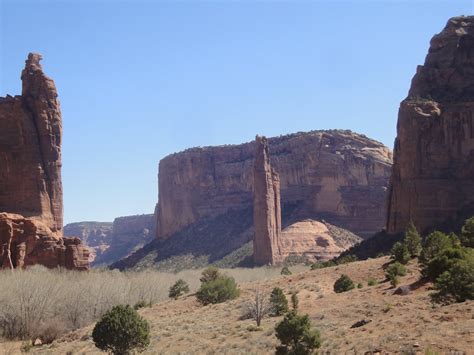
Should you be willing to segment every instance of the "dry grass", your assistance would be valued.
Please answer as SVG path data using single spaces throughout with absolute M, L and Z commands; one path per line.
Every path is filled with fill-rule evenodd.
M 154 354 L 166 353 L 198 354 L 202 353 L 215 354 L 273 353 L 277 342 L 273 329 L 281 317 L 263 318 L 260 330 L 256 329 L 254 320 L 239 320 L 242 314 L 242 305 L 255 297 L 254 290 L 258 288 L 267 293 L 275 286 L 283 288 L 287 296 L 293 291 L 298 291 L 300 312 L 309 314 L 314 326 L 320 330 L 323 340 L 322 351 L 334 354 L 358 354 L 378 350 L 384 353 L 426 354 L 428 350 L 438 354 L 471 353 L 474 346 L 474 301 L 440 307 L 431 305 L 428 286 L 422 286 L 405 296 L 393 295 L 394 291 L 386 281 L 368 288 L 367 281 L 372 277 L 380 281 L 384 280 L 382 265 L 389 259 L 380 258 L 361 262 L 357 262 L 324 269 L 295 273 L 290 276 L 278 276 L 279 270 L 270 271 L 250 270 L 232 270 L 233 275 L 249 281 L 241 285 L 242 294 L 239 299 L 216 305 L 200 306 L 193 295 L 175 301 L 167 300 L 139 311 L 150 323 L 152 331 L 151 345 L 147 353 Z M 90 337 L 92 326 L 88 326 L 66 336 L 50 345 L 32 349 L 34 353 L 52 353 L 98 353 Z M 349 275 L 356 283 L 361 282 L 365 287 L 336 295 L 332 289 L 334 282 L 342 273 Z M 417 266 L 411 264 L 407 276 L 401 278 L 401 285 L 414 284 L 420 275 Z M 367 325 L 351 330 L 351 325 L 362 319 L 372 320 Z M 269 279 L 255 277 L 254 273 L 263 275 L 268 272 Z M 185 276 L 181 274 L 172 279 Z M 197 287 L 195 282 L 192 287 Z

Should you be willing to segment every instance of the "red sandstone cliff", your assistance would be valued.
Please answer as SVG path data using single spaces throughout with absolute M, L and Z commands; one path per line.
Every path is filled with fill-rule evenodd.
M 54 82 L 43 73 L 40 63 L 41 55 L 30 53 L 21 76 L 22 82 L 22 96 L 0 98 L 0 212 L 9 212 L 0 214 L 0 241 L 2 245 L 0 256 L 0 265 L 7 268 L 24 266 L 38 263 L 49 267 L 62 266 L 70 268 L 83 269 L 88 268 L 89 250 L 83 246 L 78 238 L 62 238 L 63 208 L 61 174 L 61 143 L 62 125 L 60 108 Z
M 426 231 L 456 218 L 457 213 L 465 208 L 472 208 L 474 200 L 474 16 L 451 18 L 442 32 L 433 37 L 424 65 L 418 67 L 407 98 L 401 103 L 399 111 L 394 156 L 394 163 L 389 200 L 387 227 L 388 233 L 397 233 L 403 231 L 411 219 L 420 231 Z
M 369 236 L 383 228 L 386 222 L 386 193 L 391 170 L 392 156 L 390 150 L 380 143 L 358 134 L 348 131 L 334 130 L 292 134 L 268 139 L 272 167 L 280 174 L 281 198 L 284 221 L 296 221 L 308 218 L 324 219 L 330 223 L 344 228 L 364 237 Z M 157 208 L 157 238 L 164 239 L 185 228 L 205 219 L 215 218 L 231 211 L 243 210 L 252 206 L 253 166 L 255 153 L 253 143 L 190 149 L 183 152 L 170 155 L 160 161 L 159 172 L 159 200 Z

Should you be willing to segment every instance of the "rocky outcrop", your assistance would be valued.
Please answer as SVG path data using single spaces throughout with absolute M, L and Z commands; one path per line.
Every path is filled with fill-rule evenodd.
M 388 233 L 399 233 L 405 229 L 411 219 L 422 233 L 455 219 L 461 210 L 469 207 L 474 214 L 474 144 L 474 16 L 451 18 L 442 32 L 433 37 L 424 65 L 418 67 L 407 98 L 401 103 L 399 111 L 394 156 L 394 164 L 389 199 L 387 229 Z
M 101 222 L 81 222 L 69 224 L 64 227 L 64 234 L 67 236 L 79 236 L 82 241 L 94 251 L 91 260 L 92 266 L 108 265 L 130 255 L 132 253 L 153 240 L 155 236 L 155 219 L 153 214 L 140 215 L 121 217 L 116 218 L 113 223 Z
M 259 265 L 274 264 L 282 261 L 282 254 L 280 237 L 281 233 L 280 181 L 278 174 L 271 167 L 267 138 L 263 137 L 257 136 L 255 142 L 255 155 L 253 175 L 254 186 L 253 201 L 254 235 L 253 241 L 254 259 L 254 264 Z
M 356 235 L 347 231 L 331 225 L 325 222 L 308 219 L 291 224 L 284 229 L 280 237 L 282 247 L 281 248 L 283 258 L 294 256 L 302 256 L 306 259 L 312 262 L 330 260 L 338 256 L 346 250 L 362 241 L 362 239 Z
M 22 96 L 0 98 L 0 210 L 23 215 L 40 221 L 48 227 L 55 233 L 61 232 L 63 215 L 62 204 L 61 161 L 61 138 L 62 126 L 61 115 L 56 88 L 53 81 L 44 74 L 40 65 L 41 55 L 37 54 L 29 54 L 26 64 L 21 76 L 22 82 Z
M 67 238 L 59 237 L 51 231 L 51 229 L 36 218 L 26 218 L 20 215 L 5 213 L 0 213 L 0 241 L 2 248 L 0 254 L 0 267 L 9 269 L 18 268 L 23 268 L 31 265 L 40 264 L 50 268 L 63 267 L 70 269 L 85 270 L 89 268 L 89 249 L 82 244 L 79 238 Z
M 347 131 L 332 130 L 292 134 L 268 139 L 268 145 L 271 152 L 271 165 L 279 173 L 281 189 L 282 223 L 286 225 L 308 218 L 321 220 L 349 230 L 361 236 L 367 237 L 386 226 L 386 194 L 391 170 L 392 156 L 390 150 L 381 144 L 362 135 Z M 225 213 L 252 208 L 253 168 L 255 148 L 252 142 L 246 144 L 191 149 L 165 157 L 159 164 L 159 202 L 156 210 L 157 220 L 157 238 L 164 239 L 202 220 L 215 218 Z
M 0 240 L 2 244 L 2 267 L 21 267 L 38 263 L 50 267 L 62 266 L 73 269 L 88 269 L 89 250 L 76 238 L 62 238 L 63 210 L 61 174 L 61 144 L 62 124 L 57 92 L 54 82 L 43 73 L 40 63 L 41 55 L 29 53 L 22 75 L 22 96 L 0 98 L 0 213 L 0 233 Z

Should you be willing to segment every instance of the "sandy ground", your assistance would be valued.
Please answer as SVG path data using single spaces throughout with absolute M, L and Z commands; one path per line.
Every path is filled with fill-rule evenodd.
M 283 288 L 288 297 L 292 291 L 298 291 L 300 312 L 309 314 L 314 327 L 320 331 L 323 341 L 320 353 L 341 354 L 390 353 L 411 354 L 474 354 L 474 301 L 444 306 L 433 306 L 429 299 L 430 285 L 417 286 L 419 271 L 414 263 L 410 264 L 408 275 L 402 278 L 400 285 L 413 285 L 417 287 L 407 295 L 396 295 L 388 282 L 384 282 L 383 264 L 389 261 L 386 257 L 323 269 L 303 272 L 270 280 L 240 284 L 242 294 L 239 299 L 218 305 L 200 306 L 193 295 L 174 301 L 167 301 L 139 311 L 151 324 L 151 344 L 146 353 L 155 354 L 258 354 L 273 353 L 278 341 L 274 334 L 274 327 L 283 317 L 267 317 L 262 322 L 262 330 L 251 330 L 255 322 L 251 320 L 240 320 L 242 313 L 242 304 L 252 299 L 256 288 L 269 292 L 276 286 Z M 29 353 L 50 354 L 99 354 L 91 339 L 92 325 L 69 334 L 53 344 L 33 348 Z M 343 273 L 349 275 L 356 283 L 360 282 L 364 287 L 340 294 L 334 293 L 332 288 L 335 281 Z M 18 354 L 21 342 L 0 343 L 0 354 Z M 359 320 L 369 320 L 369 324 L 356 328 L 350 327 Z M 381 282 L 377 285 L 369 287 L 366 283 L 371 276 Z

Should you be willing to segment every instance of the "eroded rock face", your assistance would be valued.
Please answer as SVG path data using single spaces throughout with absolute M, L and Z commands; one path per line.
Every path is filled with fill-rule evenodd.
M 323 261 L 330 260 L 338 256 L 344 251 L 363 240 L 356 235 L 326 223 L 319 221 L 308 219 L 291 224 L 283 230 L 280 237 L 282 247 L 281 247 L 283 258 L 291 256 L 303 256 L 310 261 Z
M 267 139 L 271 154 L 271 164 L 280 177 L 283 224 L 309 218 L 324 219 L 330 223 L 347 229 L 361 236 L 369 236 L 386 226 L 386 196 L 391 170 L 392 156 L 390 150 L 380 143 L 353 132 L 336 130 L 301 133 Z M 215 217 L 233 210 L 252 208 L 253 167 L 255 152 L 253 143 L 246 144 L 191 149 L 165 157 L 159 164 L 159 201 L 156 212 L 157 218 L 157 238 L 163 239 L 201 220 Z
M 36 218 L 26 218 L 20 215 L 7 213 L 0 213 L 0 241 L 2 248 L 0 255 L 0 267 L 9 269 L 26 267 L 31 265 L 40 264 L 50 268 L 63 267 L 70 269 L 85 270 L 89 268 L 89 249 L 82 244 L 79 238 L 66 238 L 60 237 L 53 233 L 48 226 L 44 224 Z
M 0 210 L 19 214 L 39 220 L 51 229 L 54 233 L 61 232 L 63 220 L 61 170 L 61 136 L 62 128 L 61 115 L 56 88 L 53 81 L 44 74 L 40 65 L 41 55 L 37 54 L 29 54 L 26 64 L 21 76 L 23 84 L 21 96 L 0 98 Z
M 2 266 L 9 268 L 40 264 L 50 267 L 62 266 L 73 269 L 88 269 L 89 250 L 83 246 L 78 238 L 62 238 L 63 210 L 61 174 L 61 145 L 62 123 L 57 91 L 53 81 L 44 74 L 40 65 L 41 55 L 30 53 L 21 75 L 22 83 L 22 96 L 0 98 L 0 213 L 0 229 L 0 240 L 2 244 Z
M 279 175 L 271 167 L 267 138 L 263 137 L 257 136 L 255 142 L 255 154 L 253 175 L 254 187 L 253 200 L 254 236 L 253 240 L 254 254 L 254 265 L 261 265 L 274 264 L 282 261 L 282 254 L 280 237 L 281 231 L 280 183 Z
M 107 265 L 117 261 L 128 256 L 135 251 L 153 240 L 155 236 L 155 219 L 153 214 L 140 215 L 120 217 L 116 218 L 113 223 L 101 222 L 81 222 L 68 224 L 64 228 L 64 234 L 67 236 L 79 236 L 83 243 L 92 249 L 90 261 L 93 266 Z
M 394 156 L 394 163 L 389 200 L 387 227 L 389 233 L 402 232 L 411 219 L 420 231 L 424 232 L 457 218 L 458 212 L 474 204 L 474 26 L 474 17 L 458 17 L 450 19 L 441 33 L 433 37 L 424 65 L 418 67 L 407 98 L 401 103 L 399 111 Z

